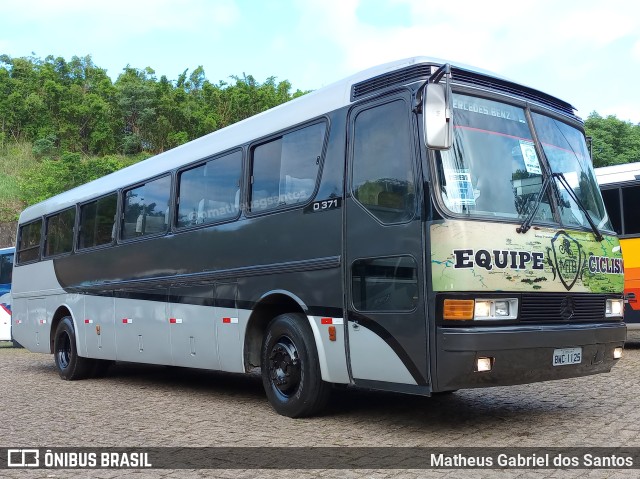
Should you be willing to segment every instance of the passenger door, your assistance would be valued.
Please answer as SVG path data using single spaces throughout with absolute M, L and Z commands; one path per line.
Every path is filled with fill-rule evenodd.
M 428 386 L 427 345 L 424 299 L 423 243 L 419 203 L 421 188 L 417 166 L 416 122 L 412 112 L 409 94 L 355 108 L 350 114 L 348 195 L 345 202 L 347 307 L 347 324 L 351 374 L 357 385 L 404 391 L 408 385 Z

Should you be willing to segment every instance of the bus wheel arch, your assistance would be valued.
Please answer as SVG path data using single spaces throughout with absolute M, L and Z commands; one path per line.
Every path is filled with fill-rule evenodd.
M 249 372 L 252 368 L 261 366 L 261 350 L 264 336 L 271 321 L 278 316 L 287 313 L 298 313 L 305 315 L 306 306 L 294 295 L 281 291 L 264 294 L 260 299 L 254 308 L 249 318 L 244 340 L 244 362 L 246 371 Z

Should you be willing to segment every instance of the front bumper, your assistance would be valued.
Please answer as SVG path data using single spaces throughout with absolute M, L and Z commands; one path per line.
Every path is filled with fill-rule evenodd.
M 626 338 L 626 326 L 622 323 L 600 323 L 596 324 L 531 325 L 519 326 L 453 328 L 437 327 L 436 368 L 434 391 L 510 385 L 584 376 L 610 371 L 618 360 L 613 359 L 614 348 L 623 346 Z M 573 365 L 552 366 L 553 349 L 582 347 L 582 363 Z M 475 371 L 477 357 L 494 357 L 492 371 L 480 372 Z

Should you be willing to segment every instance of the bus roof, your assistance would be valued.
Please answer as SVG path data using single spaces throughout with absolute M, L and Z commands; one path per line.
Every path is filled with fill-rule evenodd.
M 360 98 L 368 96 L 365 87 L 361 96 L 357 96 L 355 86 L 371 83 L 377 85 L 382 77 L 388 82 L 388 76 L 397 70 L 424 67 L 437 67 L 446 62 L 442 60 L 428 57 L 413 57 L 376 66 L 358 73 L 266 111 L 216 131 L 123 169 L 67 191 L 27 208 L 21 213 L 19 222 L 24 223 L 65 208 L 115 191 L 120 188 L 129 186 L 180 167 L 212 156 L 278 132 L 343 107 Z M 486 76 L 511 84 L 511 81 L 481 69 L 456 63 L 459 72 L 467 71 Z M 569 108 L 574 107 L 546 94 L 540 94 Z M 401 74 L 389 84 L 398 84 L 403 78 Z M 416 79 L 408 78 L 407 83 Z M 538 94 L 537 90 L 527 89 Z
M 597 180 L 600 185 L 608 185 L 622 183 L 632 182 L 640 180 L 640 162 L 636 162 L 634 163 L 629 163 L 596 168 L 595 171 Z

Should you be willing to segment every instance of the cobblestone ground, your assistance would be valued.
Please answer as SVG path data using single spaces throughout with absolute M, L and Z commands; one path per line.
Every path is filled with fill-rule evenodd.
M 460 391 L 454 394 L 429 398 L 345 390 L 335 391 L 329 410 L 323 417 L 296 420 L 276 415 L 267 402 L 259 377 L 117 363 L 106 378 L 71 382 L 60 380 L 54 368 L 53 356 L 30 353 L 23 349 L 0 347 L 0 376 L 1 446 L 8 447 L 275 446 L 359 446 L 485 447 L 626 446 L 640 447 L 640 344 L 628 344 L 623 358 L 611 373 L 591 377 L 505 388 Z M 451 478 L 519 477 L 616 478 L 638 477 L 640 470 L 248 470 L 4 470 L 0 470 L 0 477 L 21 478 L 65 478 L 69 477 L 126 478 L 189 478 L 212 477 L 239 478 L 262 477 L 292 478 L 329 477 L 362 478 L 420 477 Z M 286 457 L 273 458 L 286 466 Z

